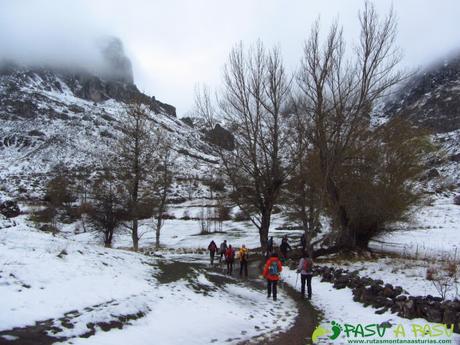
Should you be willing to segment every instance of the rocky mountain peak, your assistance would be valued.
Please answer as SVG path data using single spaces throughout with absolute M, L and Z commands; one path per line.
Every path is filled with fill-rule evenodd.
M 123 44 L 120 39 L 116 37 L 109 36 L 104 38 L 99 41 L 99 44 L 104 62 L 106 65 L 106 70 L 105 72 L 108 79 L 125 83 L 132 84 L 134 83 L 131 60 L 125 55 Z
M 436 133 L 445 133 L 460 129 L 460 54 L 457 54 L 436 63 L 418 73 L 405 84 L 391 101 L 385 107 L 384 112 L 391 116 L 402 116 L 407 118 L 418 126 L 430 129 Z
M 97 103 L 112 100 L 126 104 L 136 100 L 148 105 L 152 111 L 158 114 L 162 113 L 171 116 L 176 116 L 176 108 L 170 105 L 156 100 L 154 96 L 149 96 L 141 92 L 134 83 L 131 61 L 126 55 L 121 40 L 110 36 L 99 39 L 97 43 L 97 48 L 100 52 L 101 60 L 90 66 L 87 64 L 71 67 L 66 64 L 51 65 L 47 64 L 35 64 L 25 65 L 10 61 L 0 61 L 0 115 L 24 118 L 34 116 L 44 109 L 50 108 L 45 112 L 55 114 L 54 107 L 48 107 L 38 106 L 42 103 L 49 104 L 54 102 L 55 97 L 64 97 L 69 94 L 80 99 Z M 50 98 L 50 92 L 55 94 Z M 65 113 L 59 117 L 66 117 Z

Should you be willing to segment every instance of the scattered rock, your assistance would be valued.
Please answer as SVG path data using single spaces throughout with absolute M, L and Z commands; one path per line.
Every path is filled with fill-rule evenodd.
M 388 311 L 389 308 L 388 307 L 384 307 L 384 308 L 379 309 L 375 311 L 375 314 L 379 314 L 379 315 L 383 314 Z
M 0 214 L 8 218 L 13 218 L 19 215 L 20 213 L 20 209 L 18 205 L 15 201 L 9 200 L 7 200 L 0 203 Z

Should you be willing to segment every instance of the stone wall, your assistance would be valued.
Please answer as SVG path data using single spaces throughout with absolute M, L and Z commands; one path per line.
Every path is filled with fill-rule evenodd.
M 377 309 L 374 313 L 382 314 L 389 310 L 401 317 L 409 319 L 418 318 L 423 318 L 430 322 L 439 323 L 443 323 L 449 325 L 454 324 L 454 329 L 455 333 L 460 333 L 460 300 L 448 301 L 443 301 L 440 297 L 426 296 L 411 296 L 402 287 L 389 284 L 385 284 L 382 280 L 377 280 L 367 277 L 360 277 L 357 271 L 350 272 L 350 271 L 343 269 L 324 266 L 319 266 L 315 267 L 315 274 L 321 277 L 321 281 L 332 283 L 335 289 L 351 288 L 354 301 L 362 303 L 366 306 L 371 306 Z

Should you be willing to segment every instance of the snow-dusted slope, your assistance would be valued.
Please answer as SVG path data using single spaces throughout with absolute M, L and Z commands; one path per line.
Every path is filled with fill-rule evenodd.
M 22 190 L 31 195 L 33 191 L 39 192 L 51 169 L 60 163 L 70 169 L 80 170 L 97 165 L 98 160 L 108 149 L 119 134 L 118 127 L 120 116 L 126 109 L 126 102 L 133 98 L 140 98 L 149 106 L 151 118 L 155 125 L 163 128 L 174 143 L 175 150 L 179 153 L 178 164 L 183 175 L 203 175 L 206 163 L 216 161 L 207 143 L 202 140 L 202 133 L 174 117 L 173 107 L 142 94 L 134 85 L 115 81 L 102 80 L 94 76 L 68 72 L 14 67 L 0 72 L 0 185 L 6 194 L 15 195 Z

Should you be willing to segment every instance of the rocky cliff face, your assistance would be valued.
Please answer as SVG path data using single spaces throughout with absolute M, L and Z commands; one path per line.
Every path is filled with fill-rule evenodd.
M 121 113 L 125 111 L 126 105 L 134 100 L 138 100 L 149 106 L 151 119 L 155 126 L 162 128 L 174 143 L 174 147 L 178 154 L 177 164 L 181 167 L 180 172 L 185 175 L 198 176 L 202 174 L 209 162 L 216 162 L 208 143 L 202 140 L 203 134 L 200 130 L 192 128 L 176 118 L 175 108 L 140 92 L 133 82 L 130 62 L 124 55 L 119 41 L 115 40 L 102 51 L 108 56 L 109 68 L 99 73 L 91 73 L 87 71 L 58 68 L 46 68 L 19 66 L 13 63 L 2 63 L 0 70 L 0 193 L 14 197 L 29 197 L 40 196 L 51 171 L 57 167 L 62 166 L 77 172 L 89 169 L 93 169 L 99 158 L 109 149 L 119 134 L 118 125 Z
M 459 55 L 445 60 L 445 61 L 433 65 L 429 68 L 419 73 L 408 81 L 392 101 L 388 103 L 385 109 L 385 113 L 394 116 L 402 116 L 407 118 L 419 126 L 428 128 L 437 133 L 445 133 L 460 129 L 460 55 Z
M 443 61 L 436 63 L 412 77 L 386 105 L 383 110 L 386 116 L 400 116 L 406 118 L 416 126 L 430 130 L 433 134 L 433 140 L 441 149 L 437 158 L 431 162 L 429 172 L 421 182 L 427 191 L 438 192 L 449 194 L 456 191 L 460 192 L 460 54 Z

